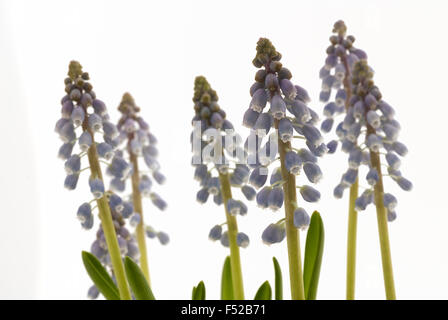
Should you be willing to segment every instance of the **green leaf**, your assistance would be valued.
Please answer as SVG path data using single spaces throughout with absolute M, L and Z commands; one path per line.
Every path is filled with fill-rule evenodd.
M 203 281 L 200 281 L 197 286 L 193 288 L 193 293 L 192 300 L 205 300 L 206 296 L 206 291 L 205 286 Z
M 270 285 L 268 281 L 265 281 L 260 287 L 257 292 L 255 296 L 254 300 L 272 300 L 272 290 Z
M 227 256 L 224 263 L 223 268 L 222 274 L 221 289 L 221 300 L 233 300 L 234 298 L 233 293 L 233 289 L 232 276 L 231 269 L 230 256 Z
M 125 270 L 129 285 L 133 292 L 136 300 L 156 300 L 151 289 L 143 273 L 139 267 L 130 257 L 126 257 L 124 261 Z
M 117 287 L 108 273 L 99 260 L 92 254 L 83 250 L 82 257 L 83 263 L 88 274 L 91 279 L 101 294 L 108 300 L 120 300 L 120 295 Z
M 194 300 L 196 289 L 195 285 L 192 290 L 192 300 Z
M 307 300 L 316 300 L 319 279 L 322 260 L 324 245 L 324 228 L 322 219 L 319 213 L 316 210 L 312 215 L 310 225 L 307 236 L 305 249 L 304 268 L 304 278 L 305 296 Z
M 280 266 L 276 258 L 274 257 L 273 256 L 273 260 L 275 275 L 275 299 L 278 300 L 282 300 L 283 298 L 283 289 L 282 274 Z

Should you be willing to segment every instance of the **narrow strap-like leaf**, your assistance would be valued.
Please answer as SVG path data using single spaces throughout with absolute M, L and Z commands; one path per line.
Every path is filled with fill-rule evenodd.
M 205 300 L 206 296 L 206 291 L 205 286 L 203 281 L 200 281 L 196 287 L 194 287 L 193 291 L 193 295 L 192 300 Z
M 136 300 L 156 300 L 151 289 L 143 273 L 137 264 L 130 258 L 126 257 L 124 262 L 125 268 L 126 273 L 129 284 Z
M 119 292 L 117 287 L 108 273 L 99 260 L 92 254 L 83 250 L 82 257 L 83 263 L 88 274 L 95 285 L 101 294 L 108 300 L 120 300 Z
M 274 257 L 273 256 L 273 260 L 275 275 L 275 299 L 278 300 L 282 300 L 283 298 L 283 289 L 282 274 L 280 266 L 276 258 Z
M 221 291 L 221 300 L 233 300 L 234 298 L 233 293 L 233 289 L 232 276 L 231 269 L 230 256 L 227 256 L 224 263 L 222 272 Z
M 192 299 L 193 301 L 195 297 L 196 287 L 195 285 L 192 290 Z
M 270 285 L 268 281 L 265 281 L 260 287 L 257 292 L 255 296 L 254 300 L 272 300 L 272 290 Z
M 316 299 L 321 266 L 324 247 L 324 228 L 322 219 L 319 213 L 316 210 L 312 215 L 310 225 L 307 236 L 305 249 L 304 268 L 304 278 L 305 296 L 307 300 L 314 300 Z

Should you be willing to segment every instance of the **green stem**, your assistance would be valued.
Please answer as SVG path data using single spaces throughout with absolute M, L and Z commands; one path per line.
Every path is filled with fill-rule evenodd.
M 355 209 L 355 202 L 358 195 L 359 183 L 357 178 L 354 184 L 350 188 L 349 209 L 347 241 L 347 259 L 346 282 L 346 300 L 354 300 L 355 298 L 356 263 L 357 229 L 357 218 L 358 214 Z M 345 108 L 347 112 L 350 107 L 350 101 L 352 93 L 351 82 L 351 71 L 346 57 L 344 54 L 341 58 L 345 68 L 346 72 L 343 83 L 346 93 Z
M 133 204 L 135 212 L 140 213 L 140 222 L 136 228 L 136 236 L 140 254 L 140 266 L 145 277 L 150 286 L 150 278 L 147 251 L 145 231 L 143 215 L 142 201 L 141 194 L 139 190 L 140 179 L 139 174 L 138 159 L 136 155 L 132 152 L 129 145 L 130 160 L 133 166 L 132 183 L 132 194 Z M 129 141 L 133 140 L 131 138 Z
M 387 213 L 383 201 L 384 188 L 383 185 L 381 169 L 381 164 L 379 154 L 371 151 L 370 153 L 371 165 L 378 171 L 379 179 L 374 188 L 374 193 L 377 215 L 378 227 L 382 260 L 383 274 L 386 295 L 386 299 L 391 300 L 395 300 L 396 298 L 394 281 L 392 263 L 387 220 Z M 375 131 L 369 126 L 370 133 Z
M 358 177 L 353 185 L 352 183 L 350 188 L 349 209 L 348 225 L 347 246 L 347 253 L 346 288 L 346 300 L 355 300 L 355 290 L 356 268 L 356 262 L 357 222 L 357 218 L 358 213 L 355 209 L 355 202 L 358 196 Z
M 289 262 L 290 285 L 291 293 L 291 298 L 294 300 L 305 300 L 304 286 L 302 270 L 299 231 L 294 225 L 294 216 L 295 204 L 297 200 L 296 189 L 296 177 L 288 172 L 285 165 L 285 158 L 286 150 L 290 150 L 291 146 L 290 142 L 285 143 L 278 137 L 278 145 L 280 157 L 282 176 L 285 182 L 283 185 L 283 189 L 285 196 L 285 222 L 287 243 Z M 276 129 L 278 126 L 278 122 L 276 119 L 275 125 Z
M 244 292 L 242 274 L 240 256 L 239 248 L 237 243 L 237 239 L 238 229 L 236 217 L 231 215 L 228 211 L 226 205 L 228 200 L 232 198 L 230 183 L 228 174 L 221 174 L 220 172 L 219 177 L 221 186 L 223 202 L 225 209 L 229 242 L 230 252 L 230 259 L 232 275 L 232 279 L 234 295 L 234 300 L 244 300 Z
M 130 300 L 132 299 L 125 274 L 125 272 L 120 250 L 110 209 L 106 194 L 104 196 L 96 200 L 99 212 L 99 215 L 104 233 L 107 246 L 111 259 L 113 271 L 116 278 L 117 283 L 121 299 L 124 300 Z M 94 134 L 89 127 L 87 121 L 87 117 L 83 124 L 83 129 L 91 134 L 92 138 L 92 144 L 89 148 L 88 153 L 88 159 L 90 164 L 91 174 L 93 178 L 103 179 L 102 173 L 97 153 L 96 145 L 94 139 Z

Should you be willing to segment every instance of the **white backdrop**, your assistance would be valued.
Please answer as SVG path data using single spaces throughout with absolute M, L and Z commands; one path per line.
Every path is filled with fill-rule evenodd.
M 248 131 L 239 124 L 250 100 L 249 91 L 256 70 L 251 63 L 259 36 L 268 37 L 283 55 L 283 62 L 293 73 L 293 81 L 307 88 L 313 100 L 311 106 L 320 113 L 323 106 L 317 99 L 320 85 L 317 72 L 323 63 L 333 23 L 338 19 L 346 20 L 349 32 L 357 37 L 356 46 L 367 51 L 370 63 L 376 71 L 375 79 L 387 101 L 396 108 L 398 119 L 402 124 L 401 140 L 408 145 L 410 152 L 403 162 L 403 173 L 413 181 L 415 188 L 411 193 L 400 192 L 394 184 L 385 185 L 399 200 L 398 219 L 390 225 L 392 254 L 398 298 L 409 299 L 448 298 L 448 244 L 446 197 L 446 161 L 448 153 L 445 144 L 448 110 L 446 102 L 447 47 L 446 40 L 448 3 L 444 1 L 274 1 L 131 1 L 15 1 L 0 1 L 0 94 L 2 150 L 0 160 L 0 189 L 2 228 L 0 235 L 0 298 L 35 298 L 72 299 L 85 298 L 90 281 L 83 269 L 80 252 L 89 248 L 95 233 L 82 230 L 75 217 L 78 205 L 89 197 L 85 176 L 75 192 L 63 190 L 64 171 L 62 162 L 56 158 L 59 141 L 52 128 L 59 115 L 59 102 L 64 92 L 63 82 L 70 59 L 78 59 L 90 74 L 97 95 L 107 103 L 112 117 L 118 117 L 116 108 L 124 91 L 130 91 L 159 140 L 160 161 L 168 182 L 158 190 L 170 205 L 165 213 L 157 212 L 148 201 L 145 205 L 146 219 L 170 234 L 172 242 L 165 248 L 152 240 L 149 244 L 150 267 L 155 295 L 161 299 L 189 299 L 192 287 L 200 280 L 205 280 L 208 298 L 219 298 L 220 273 L 227 250 L 207 240 L 209 228 L 224 221 L 223 209 L 210 204 L 201 206 L 194 200 L 198 185 L 192 179 L 189 142 L 190 120 L 193 114 L 192 91 L 194 76 L 201 74 L 206 76 L 220 97 L 220 103 L 244 137 Z M 339 154 L 325 157 L 321 163 L 325 176 L 318 187 L 324 196 L 314 208 L 322 213 L 326 230 L 325 250 L 318 299 L 343 299 L 345 295 L 345 269 L 347 197 L 338 201 L 331 196 L 346 163 L 346 155 Z M 247 298 L 251 298 L 264 279 L 273 280 L 272 256 L 277 256 L 282 267 L 288 292 L 286 244 L 265 247 L 259 237 L 266 225 L 281 218 L 281 214 L 260 210 L 251 202 L 248 216 L 239 219 L 240 229 L 251 236 L 251 245 L 242 251 L 243 274 Z M 383 299 L 384 295 L 377 228 L 374 207 L 359 216 L 357 297 L 361 299 Z

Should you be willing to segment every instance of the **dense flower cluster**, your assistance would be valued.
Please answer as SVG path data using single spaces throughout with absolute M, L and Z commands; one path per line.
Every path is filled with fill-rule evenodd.
M 132 168 L 128 162 L 123 159 L 117 149 L 120 140 L 118 128 L 110 121 L 104 102 L 96 98 L 96 95 L 90 82 L 88 73 L 82 71 L 81 65 L 75 61 L 71 61 L 68 76 L 65 80 L 65 90 L 67 94 L 62 99 L 61 118 L 57 121 L 55 129 L 63 143 L 59 150 L 58 156 L 65 161 L 65 169 L 67 174 L 64 184 L 67 189 L 72 190 L 76 188 L 79 179 L 80 173 L 86 169 L 90 169 L 92 174 L 89 179 L 89 186 L 93 199 L 80 205 L 77 212 L 77 217 L 84 229 L 89 230 L 94 227 L 94 210 L 96 206 L 92 207 L 93 202 L 106 196 L 108 201 L 114 224 L 118 242 L 122 255 L 138 259 L 139 254 L 135 239 L 126 228 L 124 219 L 129 218 L 132 226 L 134 216 L 132 202 L 124 201 L 117 195 L 110 191 L 106 191 L 100 168 L 92 169 L 91 165 L 99 164 L 98 158 L 105 163 L 110 162 L 106 171 L 123 180 L 132 172 Z M 99 223 L 96 240 L 92 243 L 91 251 L 105 266 L 112 267 L 103 230 Z M 95 299 L 98 295 L 98 291 L 94 285 L 89 290 L 88 296 Z M 81 168 L 81 161 L 85 157 L 89 158 L 90 167 Z M 102 136 L 102 142 L 97 142 L 98 136 Z M 79 151 L 74 153 L 76 145 Z
M 383 163 L 387 163 L 388 176 L 397 183 L 401 189 L 409 192 L 412 188 L 412 183 L 402 175 L 400 169 L 401 161 L 400 157 L 406 156 L 408 149 L 404 144 L 398 141 L 398 137 L 401 127 L 398 121 L 394 119 L 395 111 L 382 97 L 381 93 L 373 81 L 373 71 L 368 65 L 366 60 L 361 60 L 355 64 L 352 78 L 353 94 L 348 111 L 341 126 L 343 131 L 339 136 L 343 139 L 342 133 L 348 136 L 348 132 L 354 133 L 353 127 L 366 128 L 363 143 L 372 153 L 384 155 Z M 373 188 L 380 178 L 382 172 L 374 166 L 368 155 L 353 144 L 352 148 L 345 149 L 349 154 L 349 164 L 350 168 L 344 176 L 350 175 L 353 170 L 353 177 L 358 171 L 358 166 L 364 161 L 368 165 L 367 182 Z M 397 200 L 394 196 L 388 193 L 383 193 L 383 204 L 387 210 L 389 222 L 395 220 Z M 374 201 L 372 189 L 366 189 L 356 201 L 356 210 L 363 210 Z M 344 179 L 336 189 L 344 188 L 352 180 Z M 361 133 L 357 134 L 355 140 L 356 141 Z
M 160 165 L 157 159 L 158 153 L 156 137 L 150 132 L 148 123 L 139 115 L 140 108 L 135 103 L 134 99 L 129 93 L 125 93 L 118 108 L 122 115 L 118 122 L 117 127 L 120 133 L 120 148 L 119 153 L 122 157 L 126 154 L 125 158 L 132 164 L 135 163 L 136 167 L 132 173 L 137 173 L 138 177 L 138 191 L 141 195 L 150 199 L 154 206 L 163 211 L 167 208 L 167 203 L 156 193 L 152 190 L 153 180 L 158 184 L 163 184 L 166 180 L 164 175 L 160 171 Z M 169 241 L 169 237 L 164 231 L 157 231 L 151 226 L 145 225 L 146 235 L 150 238 L 158 238 L 161 244 L 166 245 Z M 120 177 L 114 176 L 109 187 L 116 192 L 121 192 L 125 191 L 126 181 L 132 179 L 121 179 Z M 149 171 L 147 175 L 144 171 L 138 171 L 138 159 L 142 157 Z M 140 212 L 131 218 L 131 222 L 136 226 L 140 221 Z
M 138 262 L 140 254 L 137 242 L 135 237 L 126 226 L 126 219 L 130 218 L 129 223 L 132 227 L 136 227 L 136 219 L 133 217 L 140 217 L 133 212 L 133 207 L 132 202 L 123 201 L 116 193 L 109 192 L 108 200 L 111 211 L 121 255 L 124 257 L 127 256 Z M 92 244 L 90 249 L 91 253 L 97 257 L 105 267 L 108 267 L 111 271 L 112 267 L 109 253 L 108 253 L 106 241 L 103 229 L 100 224 L 97 231 L 96 238 Z M 93 284 L 88 291 L 88 297 L 92 299 L 97 298 L 99 293 L 96 287 Z M 78 210 L 78 219 L 82 215 L 83 207 L 87 209 L 87 203 L 83 203 Z
M 55 130 L 64 144 L 59 148 L 58 157 L 65 161 L 65 169 L 67 174 L 64 185 L 67 189 L 72 190 L 76 188 L 81 170 L 81 158 L 87 154 L 87 152 L 94 142 L 94 137 L 95 133 L 99 133 L 103 135 L 103 141 L 99 143 L 95 142 L 95 152 L 101 159 L 110 160 L 114 154 L 114 149 L 117 145 L 118 131 L 115 125 L 109 121 L 109 116 L 105 104 L 97 98 L 92 86 L 88 81 L 89 77 L 88 73 L 82 72 L 80 64 L 72 61 L 70 65 L 69 76 L 65 80 L 65 90 L 67 93 L 62 99 L 61 118 L 56 122 Z M 89 181 L 89 185 L 93 195 L 97 199 L 102 197 L 104 192 L 104 187 L 102 179 L 98 177 L 92 177 Z M 125 174 L 129 172 L 129 166 L 126 162 L 121 173 Z M 80 153 L 74 153 L 73 150 L 77 144 L 78 146 Z M 79 137 L 76 131 L 78 128 L 80 132 Z M 87 222 L 86 227 L 91 223 Z M 93 112 L 89 111 L 93 108 Z
M 192 122 L 194 129 L 191 135 L 191 139 L 193 154 L 192 164 L 195 168 L 194 179 L 198 181 L 201 187 L 197 194 L 197 201 L 202 204 L 206 203 L 210 196 L 213 196 L 213 201 L 218 205 L 223 204 L 223 192 L 220 177 L 228 175 L 231 187 L 239 188 L 247 200 L 254 200 L 257 191 L 247 184 L 249 178 L 250 168 L 245 164 L 246 153 L 241 146 L 241 137 L 234 132 L 234 126 L 226 117 L 226 112 L 218 105 L 218 96 L 204 77 L 198 76 L 195 80 L 193 101 L 195 113 Z M 224 204 L 230 215 L 247 215 L 248 209 L 243 201 L 230 198 Z M 222 225 L 216 225 L 210 231 L 209 236 L 210 240 L 219 240 L 223 246 L 229 247 L 228 231 L 223 231 Z M 249 237 L 240 231 L 237 235 L 237 242 L 239 246 L 245 248 L 249 243 Z
M 367 59 L 366 53 L 362 50 L 354 47 L 355 37 L 351 35 L 346 36 L 346 31 L 347 29 L 343 21 L 339 20 L 334 25 L 333 31 L 335 34 L 330 37 L 331 44 L 326 51 L 327 55 L 324 66 L 320 69 L 319 76 L 322 80 L 322 87 L 320 95 L 320 100 L 323 102 L 327 102 L 330 98 L 332 89 L 337 90 L 336 99 L 338 102 L 338 107 L 343 106 L 346 95 L 343 91 L 343 81 L 344 81 L 347 69 L 351 70 L 356 62 L 360 60 Z
M 334 24 L 333 32 L 336 34 L 330 37 L 330 46 L 326 49 L 327 55 L 324 65 L 319 72 L 319 76 L 322 80 L 322 84 L 320 96 L 320 101 L 326 103 L 323 111 L 325 118 L 321 124 L 321 131 L 327 133 L 331 131 L 334 126 L 335 117 L 340 114 L 345 113 L 346 107 L 346 98 L 351 93 L 346 91 L 351 88 L 350 76 L 356 62 L 363 59 L 367 59 L 366 53 L 360 49 L 354 47 L 355 37 L 351 35 L 346 35 L 346 26 L 344 22 L 340 20 Z M 336 151 L 338 144 L 337 140 L 332 140 L 327 145 L 329 154 Z M 339 133 L 340 126 L 335 130 Z M 335 90 L 335 94 L 331 95 L 333 90 Z M 349 136 L 353 141 L 353 135 Z M 341 147 L 345 148 L 346 144 Z
M 338 89 L 333 101 L 324 106 L 324 115 L 328 118 L 322 122 L 322 131 L 330 132 L 337 115 L 344 114 L 343 120 L 336 126 L 335 131 L 341 143 L 341 150 L 349 154 L 348 163 L 348 169 L 343 175 L 341 181 L 334 190 L 335 198 L 341 198 L 345 189 L 351 186 L 358 178 L 360 166 L 363 165 L 367 166 L 366 182 L 370 185 L 356 200 L 355 205 L 357 211 L 365 210 L 368 205 L 374 202 L 374 187 L 381 177 L 381 171 L 372 164 L 371 153 L 383 155 L 387 166 L 388 174 L 403 190 L 408 191 L 412 189 L 412 183 L 403 177 L 399 169 L 401 162 L 399 156 L 405 156 L 408 151 L 406 146 L 397 140 L 401 126 L 394 118 L 395 112 L 393 108 L 382 99 L 382 95 L 378 87 L 373 83 L 373 71 L 367 64 L 367 56 L 363 51 L 353 48 L 354 36 L 345 36 L 346 30 L 345 24 L 341 21 L 337 21 L 333 31 L 338 34 L 329 38 L 332 44 L 327 50 L 328 56 L 321 75 L 328 74 L 323 80 L 323 87 L 325 94 L 321 93 L 321 100 L 327 102 L 330 98 L 330 90 L 327 85 L 329 76 L 334 78 L 338 85 L 332 87 Z M 397 204 L 396 198 L 387 192 L 382 195 L 384 205 L 387 210 L 389 222 L 395 220 L 396 216 L 395 208 Z M 335 140 L 328 144 L 329 149 L 334 153 L 339 143 Z M 349 98 L 346 105 L 347 91 L 349 91 Z M 339 88 L 345 80 L 344 88 Z M 330 74 L 330 70 L 334 70 L 334 75 Z M 346 75 L 347 66 L 349 71 Z
M 279 143 L 286 144 L 285 165 L 287 170 L 290 174 L 297 175 L 303 170 L 310 183 L 316 183 L 322 178 L 322 173 L 317 163 L 317 158 L 322 156 L 328 151 L 319 129 L 315 127 L 319 120 L 318 114 L 306 105 L 310 100 L 308 93 L 305 89 L 291 82 L 292 73 L 280 63 L 281 55 L 268 39 L 262 38 L 257 42 L 257 54 L 253 61 L 255 67 L 260 68 L 255 75 L 255 83 L 249 88 L 252 99 L 243 119 L 243 125 L 252 130 L 245 144 L 245 149 L 248 153 L 248 163 L 252 169 L 249 179 L 250 184 L 258 190 L 256 200 L 259 207 L 264 208 L 269 208 L 275 211 L 283 206 L 284 194 L 282 187 L 285 178 L 282 174 L 281 167 L 277 167 L 272 170 L 269 181 L 270 186 L 264 186 L 268 180 L 269 166 L 277 160 Z M 264 231 L 262 237 L 263 241 L 268 244 L 281 242 L 285 237 L 284 221 L 282 220 L 274 224 L 270 224 Z M 307 228 L 311 219 L 305 209 L 296 206 L 294 217 L 294 223 L 297 228 Z M 311 186 L 305 185 L 298 188 L 302 198 L 307 202 L 317 202 L 320 198 L 320 193 Z M 306 147 L 298 149 L 291 147 L 292 138 L 304 139 Z M 271 128 L 276 129 L 270 135 Z M 264 137 L 267 141 L 263 144 Z

